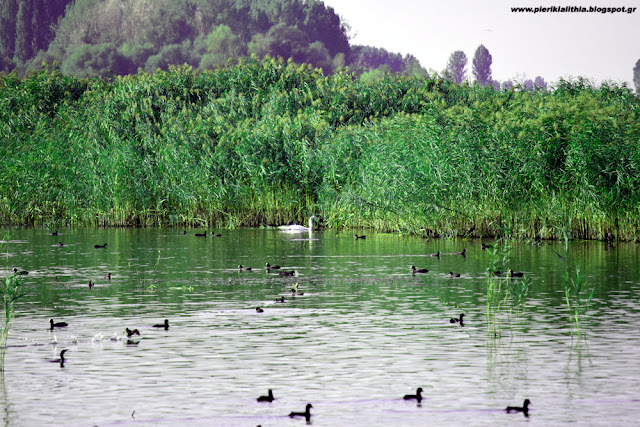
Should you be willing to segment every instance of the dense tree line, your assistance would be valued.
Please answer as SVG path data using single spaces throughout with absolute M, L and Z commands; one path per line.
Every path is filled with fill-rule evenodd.
M 186 64 L 203 69 L 224 65 L 231 58 L 270 55 L 274 57 L 292 58 L 299 63 L 309 63 L 328 72 L 349 64 L 359 74 L 370 71 L 402 73 L 408 75 L 427 75 L 416 58 L 388 52 L 383 49 L 364 46 L 349 46 L 348 27 L 331 7 L 326 7 L 322 1 L 309 0 L 76 0 L 1 0 L 0 70 L 16 69 L 21 73 L 30 69 L 39 69 L 42 63 L 58 63 L 64 73 L 81 75 L 104 74 L 131 74 L 142 68 L 151 72 L 159 68 L 166 69 L 173 64 Z
M 64 15 L 66 7 L 72 0 L 0 0 L 0 69 L 7 69 L 16 64 L 23 64 L 34 57 L 38 51 L 46 50 L 55 36 L 54 27 L 58 20 Z

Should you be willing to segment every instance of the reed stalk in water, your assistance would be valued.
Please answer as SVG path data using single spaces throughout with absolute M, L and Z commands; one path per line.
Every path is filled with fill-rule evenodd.
M 487 278 L 487 284 L 486 307 L 489 335 L 498 338 L 501 334 L 501 330 L 499 318 L 503 302 L 506 300 L 507 296 L 503 294 L 503 283 L 505 279 L 501 276 L 506 276 L 506 268 L 510 259 L 510 254 L 512 247 L 509 240 L 505 239 L 495 239 L 494 243 L 486 250 L 489 255 L 489 265 L 487 268 L 488 277 Z
M 3 306 L 3 313 L 2 324 L 0 327 L 0 371 L 4 371 L 4 359 L 6 351 L 6 343 L 11 323 L 14 316 L 14 305 L 17 300 L 24 295 L 24 291 L 21 287 L 20 280 L 18 274 L 13 273 L 3 279 L 0 290 L 2 294 Z
M 578 338 L 582 337 L 581 322 L 581 317 L 588 312 L 595 290 L 596 289 L 592 289 L 585 302 L 583 293 L 585 282 L 584 276 L 580 270 L 579 265 L 576 269 L 574 278 L 569 278 L 569 267 L 564 277 L 565 299 L 569 313 L 569 317 L 573 326 L 575 327 Z

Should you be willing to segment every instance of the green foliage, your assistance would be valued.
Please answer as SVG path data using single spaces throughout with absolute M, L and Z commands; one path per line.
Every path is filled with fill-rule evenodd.
M 14 56 L 16 39 L 16 25 L 18 10 L 18 0 L 3 0 L 0 4 L 0 58 L 4 63 L 8 65 Z M 2 69 L 8 69 L 8 67 L 3 64 Z
M 350 65 L 356 70 L 373 70 L 385 65 L 389 67 L 394 73 L 401 73 L 407 64 L 413 57 L 409 56 L 405 57 L 398 53 L 391 53 L 382 48 L 357 45 L 352 47 Z
M 242 0 L 75 0 L 31 0 L 27 1 L 5 0 L 0 5 L 0 70 L 16 69 L 21 76 L 28 70 L 38 70 L 43 62 L 63 64 L 62 71 L 82 77 L 97 74 L 130 74 L 141 68 L 154 71 L 158 68 L 166 70 L 172 65 L 188 64 L 204 69 L 225 65 L 229 59 L 255 55 L 261 58 L 267 55 L 311 64 L 327 73 L 349 64 L 359 74 L 386 64 L 395 72 L 410 76 L 424 77 L 426 73 L 414 56 L 390 53 L 383 49 L 357 47 L 353 56 L 347 35 L 348 27 L 333 10 L 320 1 L 288 0 L 264 0 L 253 2 Z
M 495 239 L 495 242 L 486 249 L 489 259 L 487 283 L 486 306 L 487 317 L 490 336 L 496 338 L 501 335 L 500 318 L 501 314 L 507 312 L 511 327 L 513 326 L 514 315 L 516 320 L 524 313 L 527 294 L 532 281 L 527 277 L 519 278 L 509 277 L 508 268 L 512 249 L 511 240 L 512 231 L 507 229 L 503 231 L 507 237 Z
M 587 312 L 591 303 L 595 289 L 592 290 L 586 301 L 583 301 L 583 295 L 582 293 L 585 279 L 581 273 L 579 267 L 576 267 L 575 275 L 575 279 L 569 277 L 569 271 L 565 276 L 564 280 L 565 290 L 565 300 L 570 313 L 569 316 L 573 324 L 575 325 L 578 337 L 581 337 L 581 316 Z
M 622 239 L 638 239 L 638 208 L 640 199 L 639 100 L 628 89 L 607 84 L 595 89 L 585 81 L 561 82 L 551 91 L 495 91 L 489 87 L 452 84 L 445 80 L 384 75 L 372 81 L 358 79 L 341 68 L 329 76 L 310 66 L 268 58 L 249 59 L 198 73 L 189 66 L 107 79 L 80 79 L 44 69 L 20 79 L 12 74 L 0 76 L 0 132 L 4 140 L 0 155 L 13 160 L 0 169 L 0 216 L 5 224 L 42 223 L 53 220 L 71 224 L 98 225 L 217 224 L 221 226 L 283 223 L 291 219 L 304 220 L 312 213 L 321 213 L 326 226 L 364 227 L 413 233 L 426 226 L 452 236 L 475 225 L 476 233 L 504 235 L 506 228 L 519 236 L 596 238 L 611 230 Z
M 23 63 L 34 55 L 32 41 L 34 37 L 32 24 L 33 12 L 32 2 L 28 1 L 21 1 L 19 3 L 17 16 L 15 46 L 14 61 L 18 63 Z
M 64 73 L 68 75 L 85 76 L 111 74 L 114 69 L 125 69 L 130 70 L 133 66 L 128 58 L 118 51 L 117 47 L 112 43 L 105 43 L 97 45 L 81 45 L 68 52 L 67 58 L 62 64 L 61 68 Z
M 56 37 L 49 47 L 47 55 L 63 63 L 72 63 L 66 69 L 75 70 L 77 64 L 104 63 L 104 58 L 87 59 L 86 55 L 100 55 L 98 51 L 83 49 L 84 61 L 78 62 L 77 51 L 87 45 L 91 46 L 109 44 L 126 56 L 129 61 L 115 62 L 109 69 L 116 74 L 127 74 L 138 68 L 153 70 L 186 63 L 203 68 L 224 65 L 228 59 L 253 54 L 262 57 L 268 54 L 275 57 L 291 58 L 300 63 L 306 62 L 332 72 L 334 58 L 339 57 L 338 62 L 343 61 L 350 51 L 345 27 L 332 9 L 317 1 L 287 0 L 268 0 L 247 3 L 241 0 L 135 0 L 124 2 L 113 0 L 76 0 L 56 27 Z M 82 76 L 91 74 L 96 67 L 79 71 Z M 21 50 L 25 60 L 34 56 Z M 98 73 L 104 73 L 106 69 L 98 67 Z
M 451 54 L 447 64 L 446 75 L 445 77 L 449 79 L 453 82 L 458 84 L 463 82 L 466 78 L 466 73 L 467 57 L 463 51 L 456 51 Z
M 640 93 L 640 58 L 636 63 L 633 69 L 633 82 L 636 89 L 636 93 Z
M 55 35 L 53 29 L 59 17 L 63 16 L 66 6 L 71 0 L 31 0 L 27 1 L 9 0 L 1 0 L 0 5 L 0 70 L 9 70 L 17 63 L 21 65 L 32 58 L 38 52 L 46 49 Z
M 187 39 L 184 43 L 178 44 L 167 45 L 162 48 L 158 54 L 149 57 L 146 62 L 145 69 L 150 72 L 153 72 L 158 69 L 167 69 L 172 65 L 181 65 L 188 64 L 192 65 L 193 60 L 191 54 L 191 44 Z
M 220 66 L 225 65 L 230 58 L 235 58 L 241 56 L 245 53 L 244 48 L 238 36 L 235 36 L 228 25 L 220 25 L 212 30 L 202 43 L 203 54 L 200 63 L 200 68 L 211 68 L 215 66 Z
M 133 44 L 126 43 L 121 46 L 119 50 L 122 55 L 127 58 L 132 68 L 136 66 L 136 64 L 145 64 L 150 56 L 156 54 L 156 50 L 153 44 L 147 42 L 143 45 L 132 43 Z M 136 69 L 132 69 L 124 74 L 129 74 L 134 72 L 137 70 L 137 66 Z
M 477 83 L 483 86 L 490 84 L 492 80 L 491 69 L 492 61 L 492 57 L 488 50 L 484 45 L 480 45 L 476 50 L 473 60 L 473 64 L 472 73 L 475 78 Z

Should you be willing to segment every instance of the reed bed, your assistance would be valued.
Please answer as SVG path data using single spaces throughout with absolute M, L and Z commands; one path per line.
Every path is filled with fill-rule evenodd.
M 528 91 L 518 88 L 508 92 L 438 80 L 391 76 L 364 83 L 343 69 L 327 76 L 312 67 L 270 58 L 241 60 L 219 69 L 197 72 L 188 67 L 109 78 L 77 79 L 46 68 L 21 79 L 12 74 L 0 76 L 0 154 L 6 160 L 0 170 L 0 221 L 4 224 L 46 226 L 196 226 L 232 227 L 282 224 L 291 220 L 303 221 L 315 213 L 326 227 L 358 227 L 415 234 L 427 229 L 446 235 L 498 235 L 507 227 L 518 237 L 562 239 L 562 230 L 568 230 L 573 238 L 601 238 L 610 230 L 624 240 L 638 240 L 640 202 L 640 101 L 628 88 L 605 84 L 596 88 L 585 80 L 561 81 L 550 91 Z

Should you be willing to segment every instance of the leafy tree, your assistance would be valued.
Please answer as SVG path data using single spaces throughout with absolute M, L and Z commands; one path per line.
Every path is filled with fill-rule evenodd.
M 383 79 L 385 75 L 391 73 L 392 71 L 389 65 L 384 64 L 376 69 L 365 72 L 359 77 L 362 82 L 369 82 Z
M 55 30 L 59 20 L 64 17 L 67 6 L 73 2 L 73 0 L 36 0 L 37 4 L 39 21 L 37 25 L 37 29 L 41 37 L 40 37 L 36 47 L 39 50 L 46 50 L 51 41 L 55 38 Z
M 333 62 L 328 49 L 324 45 L 321 41 L 316 41 L 309 45 L 306 51 L 306 57 L 304 61 L 311 64 L 315 67 L 322 68 L 324 72 L 333 72 Z
M 463 51 L 454 51 L 451 55 L 447 64 L 446 73 L 447 78 L 451 80 L 452 82 L 460 84 L 466 79 L 466 73 L 467 57 Z
M 194 66 L 191 56 L 191 50 L 192 46 L 190 40 L 185 40 L 183 43 L 164 46 L 159 53 L 150 57 L 147 61 L 145 67 L 147 71 L 152 72 L 156 71 L 158 68 L 166 70 L 172 65 L 179 65 L 188 64 Z
M 489 52 L 484 45 L 480 45 L 477 49 L 474 56 L 473 61 L 473 68 L 472 72 L 478 83 L 483 86 L 489 85 L 492 79 L 491 72 L 492 57 Z
M 525 89 L 530 91 L 534 89 L 534 83 L 532 79 L 528 79 L 523 82 L 523 85 Z
M 200 68 L 209 68 L 218 65 L 224 65 L 228 59 L 240 56 L 245 53 L 245 49 L 244 45 L 236 35 L 232 32 L 230 27 L 226 25 L 220 25 L 212 30 L 210 34 L 206 37 L 203 44 L 204 48 L 204 53 L 200 61 Z
M 252 38 L 248 45 L 248 52 L 251 54 L 261 58 L 268 54 L 269 54 L 271 45 L 270 41 L 265 34 L 255 34 Z
M 389 66 L 392 71 L 396 73 L 401 73 L 404 69 L 406 65 L 401 54 L 389 52 L 383 48 L 379 48 L 368 46 L 357 45 L 352 47 L 351 60 L 351 64 L 357 71 L 374 70 L 383 65 Z
M 248 47 L 249 53 L 262 57 L 268 54 L 275 56 L 279 56 L 285 59 L 292 58 L 298 62 L 304 62 L 306 58 L 306 51 L 309 46 L 306 35 L 295 26 L 290 26 L 284 23 L 279 23 L 270 28 L 265 36 L 258 35 L 254 36 Z
M 193 40 L 197 34 L 197 30 L 194 24 L 195 11 L 196 5 L 192 2 L 188 0 L 162 0 L 157 3 L 154 3 L 147 23 L 143 28 L 142 42 L 150 42 L 157 47 L 172 44 L 178 44 L 186 40 Z
M 541 76 L 538 76 L 535 78 L 533 83 L 536 88 L 545 88 L 547 87 L 547 83 L 545 81 Z
M 306 35 L 296 27 L 282 23 L 272 26 L 267 35 L 270 45 L 270 53 L 275 56 L 280 56 L 286 59 L 291 58 L 295 60 L 299 60 L 304 58 L 303 50 L 305 49 L 308 44 Z
M 134 42 L 132 43 L 126 43 L 121 46 L 119 50 L 120 50 L 121 54 L 128 58 L 134 68 L 129 72 L 134 72 L 138 68 L 136 64 L 145 64 L 149 57 L 159 51 L 154 47 L 152 43 L 148 42 L 143 44 L 138 44 Z M 118 70 L 117 73 L 128 73 L 124 70 Z
M 405 67 L 402 74 L 406 76 L 410 76 L 422 78 L 428 78 L 429 75 L 426 69 L 422 67 L 417 58 L 411 55 L 407 55 L 405 58 Z
M 131 64 L 125 56 L 121 54 L 113 43 L 105 43 L 97 45 L 85 45 L 74 48 L 62 64 L 61 68 L 63 73 L 71 75 L 81 76 L 110 74 L 119 69 L 126 68 L 130 68 Z
M 334 56 L 332 61 L 333 69 L 334 70 L 346 66 L 346 61 L 345 54 L 341 52 L 340 52 Z
M 305 15 L 303 25 L 301 28 L 307 35 L 310 40 L 320 41 L 328 51 L 329 56 L 334 56 L 339 53 L 347 53 L 350 51 L 348 38 L 346 34 L 348 29 L 342 24 L 339 16 L 335 13 L 333 8 L 327 7 L 320 1 L 312 1 L 310 2 L 305 2 Z
M 633 81 L 636 88 L 636 92 L 640 94 L 640 60 L 638 60 L 635 65 L 634 69 L 633 70 Z

